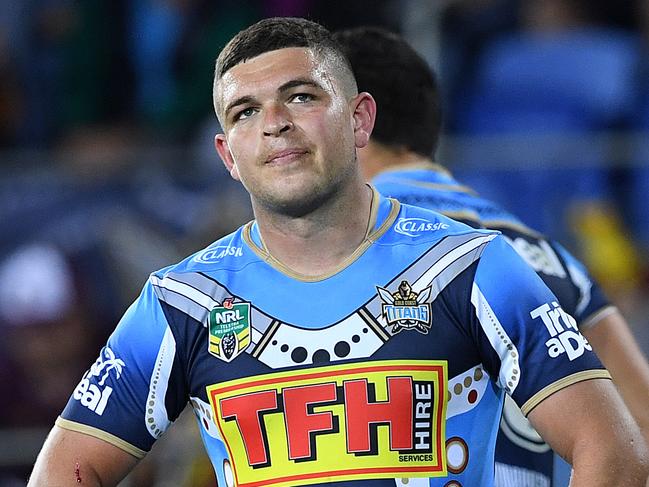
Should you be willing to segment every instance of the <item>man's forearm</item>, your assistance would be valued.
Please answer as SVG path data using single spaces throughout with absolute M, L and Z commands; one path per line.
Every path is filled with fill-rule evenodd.
M 55 462 L 41 462 L 40 458 L 29 480 L 28 487 L 66 487 L 72 485 L 77 485 L 85 487 L 105 487 L 110 484 L 102 482 L 95 470 L 88 466 L 77 463 L 60 465 L 56 465 Z
M 41 452 L 38 457 L 27 487 L 67 487 L 73 485 L 83 487 L 104 487 L 117 485 L 137 463 L 136 458 L 108 443 L 96 438 L 83 434 L 65 430 L 55 426 L 46 441 Z

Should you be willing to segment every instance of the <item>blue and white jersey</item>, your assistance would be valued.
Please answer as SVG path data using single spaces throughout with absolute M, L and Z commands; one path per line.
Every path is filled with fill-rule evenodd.
M 435 164 L 422 164 L 385 171 L 378 175 L 373 182 L 381 193 L 397 199 L 402 202 L 434 210 L 475 227 L 500 230 L 503 236 L 539 275 L 554 294 L 565 311 L 577 320 L 578 327 L 582 330 L 595 324 L 614 309 L 584 266 L 562 246 L 524 225 L 519 219 L 496 204 L 480 197 L 468 187 L 462 185 L 444 168 Z M 496 452 L 497 468 L 497 486 L 550 486 L 553 469 L 553 456 L 548 445 L 544 443 L 511 401 L 506 401 Z M 415 220 L 402 224 L 410 233 L 417 233 L 418 225 Z
M 494 448 L 505 394 L 509 394 L 525 414 L 558 389 L 583 380 L 609 377 L 570 317 L 539 278 L 496 232 L 475 229 L 435 213 L 374 194 L 370 224 L 364 242 L 332 273 L 312 278 L 288 270 L 266 250 L 254 221 L 180 263 L 152 274 L 136 302 L 129 308 L 97 360 L 82 379 L 57 422 L 58 426 L 99 437 L 141 458 L 190 402 L 197 416 L 201 434 L 221 486 L 321 486 L 491 486 L 494 481 Z M 414 233 L 403 224 L 414 220 L 422 223 Z

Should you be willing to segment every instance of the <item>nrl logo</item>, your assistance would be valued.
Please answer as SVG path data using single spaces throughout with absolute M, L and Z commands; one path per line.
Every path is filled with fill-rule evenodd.
M 404 280 L 399 286 L 397 292 L 391 293 L 387 290 L 377 286 L 377 290 L 383 302 L 382 308 L 382 312 L 388 324 L 392 326 L 392 333 L 395 334 L 403 330 L 409 330 L 413 329 L 423 334 L 427 334 L 431 326 L 431 304 L 426 302 L 429 298 L 431 293 L 431 286 L 427 287 L 418 293 L 414 292 L 408 282 Z
M 250 343 L 250 303 L 245 302 L 233 303 L 233 298 L 228 298 L 223 301 L 222 306 L 214 307 L 210 312 L 208 318 L 209 341 L 208 350 L 210 354 L 226 362 L 230 362 L 246 349 Z

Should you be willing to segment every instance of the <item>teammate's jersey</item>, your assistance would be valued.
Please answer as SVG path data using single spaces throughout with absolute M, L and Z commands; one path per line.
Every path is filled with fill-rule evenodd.
M 591 326 L 613 310 L 600 288 L 592 279 L 583 265 L 558 243 L 525 226 L 519 219 L 496 204 L 480 197 L 469 188 L 460 184 L 450 173 L 440 166 L 432 164 L 422 164 L 386 171 L 378 175 L 373 182 L 382 194 L 393 197 L 402 202 L 434 210 L 475 227 L 494 229 L 501 231 L 503 236 L 532 267 L 556 296 L 563 309 L 575 318 L 580 329 Z M 553 456 L 548 445 L 544 443 L 523 417 L 513 403 L 506 401 L 496 452 L 498 486 L 545 486 L 551 483 L 553 468 Z M 414 235 L 421 226 L 416 220 L 401 223 L 404 229 Z M 570 349 L 570 340 L 565 336 L 561 347 Z
M 331 274 L 311 278 L 292 272 L 267 253 L 254 221 L 180 263 L 152 274 L 136 302 L 129 308 L 94 365 L 87 371 L 57 422 L 58 426 L 97 436 L 141 458 L 190 402 L 197 416 L 201 434 L 220 486 L 295 486 L 308 485 L 363 486 L 493 486 L 494 450 L 504 396 L 507 391 L 526 414 L 553 392 L 577 381 L 609 377 L 570 317 L 556 304 L 556 298 L 498 233 L 475 229 L 433 212 L 385 199 L 374 192 L 370 224 L 365 239 L 355 252 Z M 570 333 L 572 349 L 560 349 L 565 333 Z M 404 222 L 421 222 L 418 232 L 409 231 Z

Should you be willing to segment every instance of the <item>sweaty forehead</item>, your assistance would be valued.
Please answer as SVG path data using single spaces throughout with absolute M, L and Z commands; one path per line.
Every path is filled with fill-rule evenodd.
M 223 111 L 231 101 L 243 96 L 257 97 L 267 93 L 272 93 L 286 82 L 297 79 L 310 79 L 324 88 L 333 92 L 337 91 L 334 75 L 335 71 L 333 61 L 327 56 L 319 56 L 311 50 L 306 48 L 294 47 L 267 52 L 236 65 L 225 73 L 215 86 L 215 100 Z

